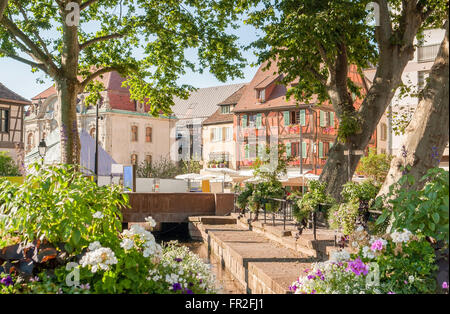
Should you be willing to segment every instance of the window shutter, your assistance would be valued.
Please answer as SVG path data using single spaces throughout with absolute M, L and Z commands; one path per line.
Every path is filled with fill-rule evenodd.
M 329 142 L 329 149 L 331 149 L 334 145 L 334 143 L 333 142 Z
M 223 141 L 226 141 L 226 136 L 227 132 L 226 131 L 226 127 L 222 127 L 221 129 L 220 127 L 221 133 L 221 137 L 219 138 Z
M 325 116 L 325 112 L 321 110 L 320 111 L 320 127 L 325 127 L 326 125 Z
M 210 131 L 210 141 L 214 141 L 214 128 L 211 128 Z
M 248 159 L 249 157 L 249 144 L 247 144 L 244 146 L 245 154 L 245 158 Z
M 283 112 L 284 118 L 284 125 L 287 126 L 291 123 L 290 122 L 289 111 L 285 111 Z
M 243 115 L 242 118 L 242 127 L 247 127 L 247 115 Z
M 323 158 L 323 142 L 319 142 L 319 158 Z
M 260 113 L 258 113 L 256 117 L 256 126 L 258 129 L 261 128 L 262 124 L 262 114 Z
M 334 116 L 334 112 L 330 112 L 329 115 L 330 113 L 330 126 L 334 128 L 335 126 Z
M 307 158 L 307 144 L 306 142 L 302 142 L 302 158 Z
M 291 143 L 287 143 L 286 146 L 286 156 L 289 157 L 291 156 Z
M 264 154 L 264 143 L 260 143 L 258 146 L 258 157 L 262 158 Z
M 302 109 L 301 111 L 300 109 L 300 122 L 301 126 L 306 126 L 306 110 Z

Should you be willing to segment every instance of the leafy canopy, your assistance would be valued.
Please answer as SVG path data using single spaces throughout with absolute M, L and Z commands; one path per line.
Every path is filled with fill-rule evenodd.
M 33 71 L 41 70 L 53 79 L 67 78 L 68 67 L 75 64 L 81 89 L 88 91 L 98 91 L 99 87 L 94 78 L 114 70 L 128 79 L 124 84 L 130 87 L 131 98 L 151 105 L 150 112 L 154 115 L 171 112 L 170 108 L 173 103 L 173 96 L 187 98 L 192 86 L 178 84 L 177 80 L 189 69 L 201 72 L 207 68 L 221 81 L 231 78 L 242 77 L 242 69 L 245 63 L 240 54 L 236 36 L 225 31 L 234 27 L 239 13 L 230 1 L 214 1 L 192 0 L 183 1 L 127 0 L 57 0 L 18 0 L 9 1 L 0 24 L 0 57 L 9 57 L 32 66 Z M 65 25 L 65 16 L 71 12 L 64 10 L 68 1 L 80 4 L 80 20 L 75 38 L 71 38 L 70 28 Z M 188 58 L 187 50 L 196 51 L 196 61 Z

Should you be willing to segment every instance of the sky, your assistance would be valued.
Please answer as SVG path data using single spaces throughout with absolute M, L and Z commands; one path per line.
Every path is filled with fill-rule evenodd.
M 9 58 L 0 58 L 0 82 L 11 90 L 25 98 L 30 99 L 46 89 L 53 84 L 52 80 L 45 77 L 44 73 L 39 71 L 35 73 L 31 73 L 31 68 L 27 65 Z M 226 82 L 221 82 L 206 70 L 203 74 L 188 72 L 178 80 L 178 84 L 189 84 L 197 88 L 216 86 L 227 84 L 243 83 L 250 82 L 257 70 L 257 67 L 253 67 L 249 65 L 243 69 L 244 79 L 230 80 Z M 242 24 L 241 28 L 232 32 L 239 37 L 239 43 L 247 45 L 257 39 L 257 34 L 252 27 Z M 243 56 L 247 59 L 248 64 L 255 63 L 257 59 L 253 52 L 249 51 L 243 51 Z M 192 52 L 187 52 L 188 55 L 195 56 Z M 43 79 L 44 83 L 38 82 Z

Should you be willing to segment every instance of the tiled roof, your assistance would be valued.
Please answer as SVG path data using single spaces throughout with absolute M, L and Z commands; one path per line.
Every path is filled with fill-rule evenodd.
M 219 107 L 213 115 L 212 115 L 203 122 L 204 125 L 214 124 L 233 123 L 233 115 L 232 113 L 226 114 L 222 114 L 221 110 L 221 106 L 228 105 L 236 105 L 242 96 L 245 89 L 246 85 L 244 85 L 238 90 L 226 99 L 220 103 L 219 102 Z
M 186 100 L 178 98 L 174 99 L 175 104 L 172 108 L 173 114 L 179 119 L 190 119 L 197 118 L 204 119 L 209 117 L 217 111 L 217 105 L 222 102 L 246 84 L 230 84 L 232 85 L 227 85 L 205 88 L 201 88 L 191 93 L 190 97 Z
M 0 82 L 0 102 L 3 101 L 8 101 L 14 103 L 23 104 L 25 105 L 30 104 L 30 101 L 15 93 L 2 84 Z

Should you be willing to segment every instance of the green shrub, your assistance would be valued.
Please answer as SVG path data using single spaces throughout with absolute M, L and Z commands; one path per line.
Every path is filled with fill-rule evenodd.
M 5 152 L 0 152 L 0 177 L 3 176 L 20 176 L 21 174 L 19 168 L 15 163 L 13 159 Z
M 334 198 L 326 194 L 326 183 L 317 180 L 313 180 L 308 183 L 308 192 L 305 193 L 302 198 L 297 201 L 297 206 L 293 206 L 293 214 L 297 221 L 301 222 L 310 217 L 310 214 L 318 209 L 319 204 L 323 204 L 327 206 L 332 206 L 335 202 Z
M 387 195 L 377 198 L 377 202 L 376 206 L 380 207 L 387 203 L 389 207 L 384 209 L 382 214 L 375 223 L 380 224 L 385 223 L 389 219 L 393 229 L 401 229 L 405 228 L 415 233 L 424 235 L 439 240 L 443 240 L 448 246 L 449 240 L 449 172 L 439 168 L 432 168 L 420 180 L 425 183 L 424 187 L 420 190 L 401 188 L 406 184 L 414 184 L 414 178 L 410 175 L 405 175 L 396 183 L 391 186 Z

